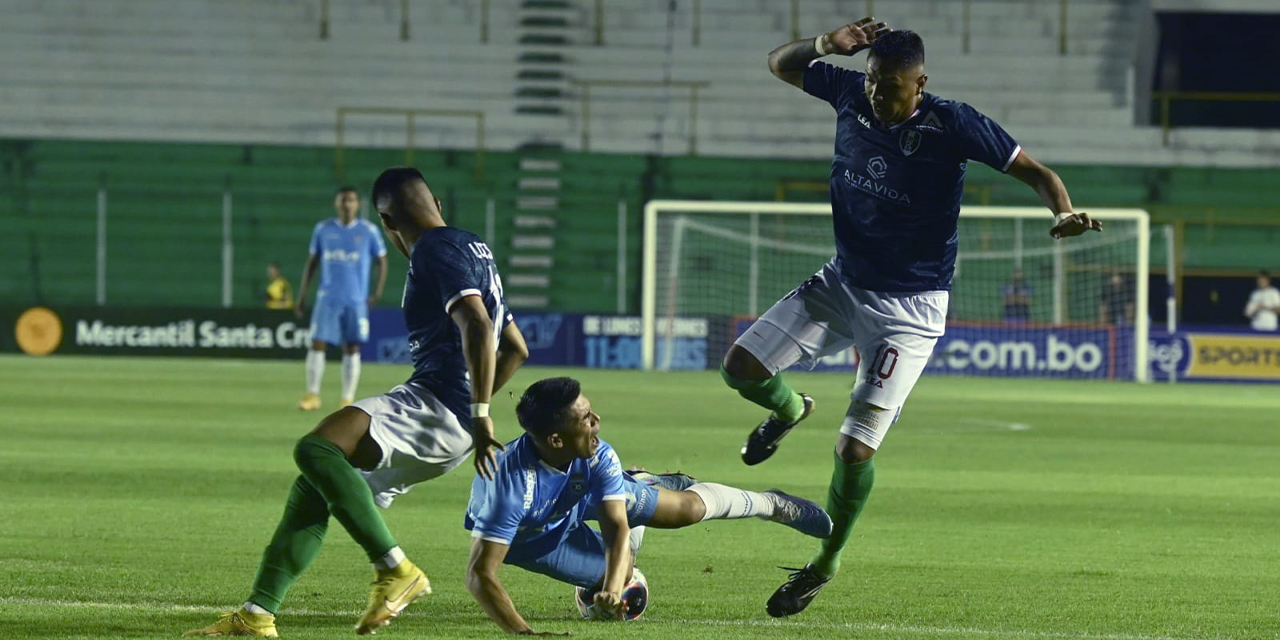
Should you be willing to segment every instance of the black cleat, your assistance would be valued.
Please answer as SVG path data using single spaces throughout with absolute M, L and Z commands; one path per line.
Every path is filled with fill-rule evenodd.
M 820 575 L 814 570 L 812 565 L 807 565 L 801 569 L 781 567 L 786 570 L 792 571 L 788 580 L 777 589 L 766 604 L 766 611 L 771 616 L 777 618 L 793 615 L 802 612 L 831 579 Z
M 811 414 L 815 404 L 813 398 L 804 393 L 800 394 L 804 404 L 804 410 L 799 419 L 792 423 L 783 423 L 773 414 L 752 431 L 741 451 L 742 459 L 746 465 L 756 465 L 768 459 L 777 449 L 779 442 L 797 425 Z

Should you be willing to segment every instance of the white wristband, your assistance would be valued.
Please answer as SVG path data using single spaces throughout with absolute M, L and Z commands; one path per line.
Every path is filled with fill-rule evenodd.
M 824 56 L 830 54 L 831 52 L 827 47 L 825 42 L 826 34 L 816 36 L 814 43 L 815 49 L 820 56 Z
M 490 403 L 472 403 L 470 406 L 471 418 L 484 418 L 489 416 Z

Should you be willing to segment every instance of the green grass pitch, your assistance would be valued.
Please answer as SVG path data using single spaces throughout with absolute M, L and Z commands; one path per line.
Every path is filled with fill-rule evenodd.
M 570 587 L 510 567 L 501 574 L 517 605 L 537 631 L 569 631 L 580 638 L 679 638 L 1040 639 L 1131 640 L 1280 637 L 1280 388 L 1274 386 L 1150 385 L 931 377 L 921 381 L 877 460 L 877 485 L 845 556 L 843 572 L 804 614 L 780 622 L 768 618 L 762 605 L 786 574 L 775 567 L 802 565 L 816 545 L 789 529 L 758 521 L 713 522 L 679 531 L 649 531 L 639 561 L 651 583 L 652 605 L 645 619 L 629 624 L 578 621 Z M 242 602 L 293 476 L 291 444 L 320 418 L 292 408 L 302 386 L 303 364 L 167 359 L 1 358 L 0 368 L 0 638 L 174 638 Z M 791 435 L 775 458 L 755 468 L 742 465 L 737 454 L 747 431 L 763 416 L 722 385 L 715 372 L 664 374 L 526 368 L 508 392 L 548 375 L 575 374 L 603 419 L 601 435 L 615 445 L 625 464 L 685 471 L 703 479 L 758 489 L 777 487 L 824 502 L 834 436 L 847 400 L 849 377 L 841 375 L 792 375 L 794 386 L 817 397 L 817 414 Z M 403 548 L 430 574 L 436 590 L 378 635 L 387 638 L 470 638 L 502 635 L 472 601 L 462 582 L 469 537 L 460 525 L 471 475 L 468 466 L 403 496 L 386 515 Z M 350 638 L 372 574 L 361 553 L 336 523 L 317 563 L 295 586 L 277 622 L 283 638 Z M 365 366 L 362 395 L 379 393 L 405 378 L 406 367 Z M 515 438 L 514 400 L 505 390 L 493 405 L 501 438 Z M 335 406 L 339 370 L 331 365 L 325 380 L 327 410 Z

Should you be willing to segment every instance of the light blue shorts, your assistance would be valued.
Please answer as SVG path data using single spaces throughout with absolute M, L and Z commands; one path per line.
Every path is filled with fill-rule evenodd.
M 368 341 L 369 335 L 368 306 L 365 302 L 352 303 L 330 302 L 322 297 L 317 299 L 316 305 L 311 314 L 310 337 L 312 341 L 321 341 L 331 345 L 346 344 L 362 344 Z

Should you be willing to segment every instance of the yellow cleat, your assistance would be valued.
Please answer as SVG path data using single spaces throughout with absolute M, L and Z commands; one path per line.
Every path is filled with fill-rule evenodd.
M 222 614 L 218 621 L 206 627 L 185 632 L 182 637 L 203 636 L 223 637 L 228 636 L 241 636 L 275 638 L 279 637 L 274 622 L 276 617 L 271 614 L 255 614 L 242 609 Z
M 354 403 L 354 399 L 348 398 L 343 398 L 341 401 L 341 407 L 346 407 L 351 405 Z
M 393 569 L 384 571 L 377 571 L 367 610 L 357 623 L 355 628 L 356 634 L 363 635 L 376 633 L 377 629 L 387 625 L 407 606 L 420 597 L 432 593 L 427 575 L 406 559 Z
M 309 393 L 304 395 L 298 404 L 298 409 L 305 411 L 311 411 L 319 409 L 321 406 L 321 401 L 318 395 Z

